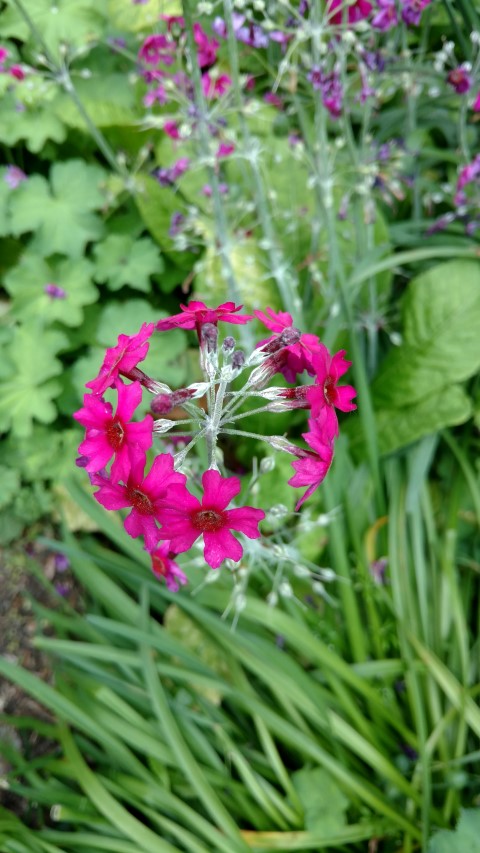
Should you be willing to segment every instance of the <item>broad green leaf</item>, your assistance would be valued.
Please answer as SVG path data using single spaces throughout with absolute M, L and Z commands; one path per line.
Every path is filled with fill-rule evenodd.
M 64 335 L 55 331 L 44 331 L 42 323 L 33 323 L 18 327 L 7 354 L 12 364 L 12 373 L 9 378 L 0 383 L 0 431 L 6 431 L 11 428 L 18 437 L 26 437 L 32 434 L 34 420 L 50 424 L 58 414 L 53 401 L 61 389 L 61 383 L 51 378 L 62 372 L 62 365 L 56 357 L 57 353 L 68 344 Z
M 150 234 L 174 263 L 183 269 L 192 265 L 196 258 L 189 252 L 181 252 L 175 249 L 172 238 L 168 234 L 173 214 L 185 211 L 185 205 L 169 187 L 164 188 L 153 178 L 147 175 L 137 176 L 137 188 L 134 199 L 141 217 Z
M 178 15 L 182 14 L 182 6 L 180 0 L 153 0 L 146 4 L 136 4 L 129 0 L 108 0 L 108 19 L 112 28 L 122 31 L 135 32 L 141 32 L 158 26 L 159 14 Z
M 89 0 L 35 0 L 27 5 L 28 16 L 36 30 L 41 33 L 43 39 L 49 49 L 57 53 L 60 45 L 64 43 L 76 46 L 85 46 L 90 41 L 95 40 L 102 34 L 104 27 L 104 21 L 99 9 L 99 4 Z M 7 7 L 0 18 L 0 34 L 24 41 L 31 40 L 38 51 L 39 47 L 35 40 L 35 36 L 17 5 L 11 0 L 7 0 Z
M 58 320 L 69 326 L 79 326 L 83 319 L 83 306 L 95 302 L 98 296 L 97 288 L 91 283 L 93 265 L 84 258 L 76 260 L 62 260 L 46 262 L 38 255 L 26 252 L 21 258 L 19 262 L 5 277 L 4 286 L 12 298 L 12 314 L 24 321 L 41 317 L 51 322 Z M 65 291 L 65 298 L 55 298 L 45 293 L 45 286 L 49 283 L 57 285 Z
M 436 266 L 411 281 L 403 301 L 404 335 L 403 343 L 389 353 L 380 372 L 373 385 L 374 398 L 377 408 L 403 407 L 423 401 L 427 397 L 443 389 L 446 397 L 450 394 L 449 386 L 467 379 L 480 369 L 480 269 L 477 262 L 453 261 Z
M 100 190 L 100 185 L 106 173 L 98 166 L 87 164 L 80 160 L 70 160 L 64 162 L 54 163 L 50 173 L 50 185 L 44 177 L 37 175 L 32 176 L 18 188 L 11 200 L 12 234 L 19 235 L 31 231 L 36 232 L 30 247 L 45 256 L 56 253 L 80 257 L 88 241 L 97 239 L 102 235 L 103 223 L 93 211 L 102 207 L 104 199 Z
M 136 101 L 134 86 L 126 84 L 125 74 L 115 73 L 108 73 L 89 68 L 91 75 L 88 79 L 75 79 L 75 86 L 76 92 L 87 114 L 97 128 L 132 125 L 139 120 L 139 112 L 135 109 Z M 66 125 L 88 131 L 86 124 L 73 99 L 66 93 L 60 93 L 52 106 L 53 113 Z
M 333 833 L 346 825 L 346 817 L 345 813 L 349 805 L 349 801 L 328 772 L 322 768 L 318 767 L 313 769 L 305 768 L 293 774 L 292 780 L 304 809 L 304 825 L 307 830 L 317 833 L 323 832 L 328 833 Z
M 100 345 L 106 347 L 114 347 L 117 342 L 119 334 L 135 335 L 139 330 L 144 322 L 157 322 L 163 314 L 155 309 L 145 299 L 138 299 L 132 299 L 122 302 L 110 302 L 101 312 L 96 335 L 96 342 Z
M 480 853 L 480 809 L 472 809 L 470 810 L 462 810 L 458 824 L 455 831 L 442 830 L 434 835 L 429 844 L 428 849 L 428 853 Z
M 397 408 L 379 409 L 376 413 L 377 432 L 380 451 L 382 454 L 389 453 L 445 427 L 463 423 L 469 419 L 472 413 L 472 405 L 470 399 L 461 386 L 457 385 L 450 385 L 447 389 L 443 389 L 427 396 L 419 402 Z
M 56 94 L 56 89 L 35 79 L 31 81 L 25 81 L 17 86 L 14 92 L 6 92 L 0 99 L 0 141 L 9 146 L 13 146 L 21 140 L 25 141 L 26 148 L 34 153 L 41 152 L 48 140 L 60 143 L 66 139 L 66 129 L 61 119 L 52 109 L 52 101 Z
M 163 264 L 158 247 L 148 238 L 136 240 L 126 235 L 111 234 L 103 241 L 95 246 L 94 253 L 96 260 L 96 266 L 94 277 L 97 282 L 106 282 L 111 290 L 119 290 L 125 285 L 147 292 L 150 290 L 150 276 L 162 272 Z

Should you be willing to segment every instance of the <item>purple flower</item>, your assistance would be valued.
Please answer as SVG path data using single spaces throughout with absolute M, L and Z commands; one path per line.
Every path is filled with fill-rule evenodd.
M 185 222 L 185 216 L 180 212 L 176 212 L 172 214 L 170 223 L 170 227 L 168 233 L 172 239 L 180 233 Z
M 418 26 L 421 18 L 422 12 L 431 2 L 431 0 L 400 0 L 402 8 L 401 14 L 402 16 L 402 20 L 408 25 Z
M 66 571 L 70 566 L 70 559 L 64 554 L 59 552 L 54 555 L 54 565 L 56 571 L 62 573 Z
M 447 76 L 447 83 L 450 84 L 457 94 L 465 94 L 471 89 L 473 82 L 471 74 L 469 72 L 469 68 L 463 64 L 450 71 Z
M 27 180 L 27 175 L 18 167 L 14 165 L 8 165 L 4 177 L 5 181 L 11 189 L 16 189 L 23 181 Z
M 44 292 L 53 299 L 64 299 L 68 296 L 65 290 L 59 286 L 53 283 L 47 283 L 44 287 Z
M 379 11 L 374 16 L 371 23 L 373 28 L 378 29 L 382 31 L 386 31 L 398 24 L 398 15 L 395 0 L 377 0 Z

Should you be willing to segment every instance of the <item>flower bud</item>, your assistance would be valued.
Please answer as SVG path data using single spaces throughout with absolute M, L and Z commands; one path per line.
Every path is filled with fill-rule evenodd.
M 245 363 L 245 355 L 240 349 L 234 352 L 232 359 L 232 369 L 235 371 L 240 371 L 243 367 Z
M 235 347 L 236 343 L 234 336 L 226 336 L 222 344 L 222 349 L 225 355 L 230 355 L 233 351 Z
M 162 415 L 167 414 L 173 410 L 176 406 L 180 406 L 194 396 L 194 391 L 190 389 L 186 388 L 168 393 L 160 393 L 155 396 L 151 404 L 151 410 L 154 414 L 158 414 Z
M 201 329 L 201 340 L 206 349 L 208 353 L 216 352 L 217 348 L 218 336 L 218 330 L 216 326 L 212 323 L 204 323 Z
M 275 460 L 272 456 L 268 456 L 261 459 L 260 466 L 259 466 L 261 474 L 265 474 L 269 473 L 274 470 L 275 466 Z

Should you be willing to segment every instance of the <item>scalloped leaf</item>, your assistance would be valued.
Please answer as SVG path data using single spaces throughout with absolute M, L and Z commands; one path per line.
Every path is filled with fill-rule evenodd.
M 92 0 L 36 0 L 28 5 L 28 15 L 33 25 L 41 34 L 44 41 L 49 49 L 56 52 L 62 43 L 83 47 L 101 36 L 105 26 L 105 21 L 99 10 L 99 4 Z M 26 20 L 21 11 L 12 0 L 6 0 L 7 6 L 0 18 L 0 33 L 3 37 L 8 36 L 24 41 L 36 41 Z M 35 44 L 37 51 L 39 44 Z
M 16 85 L 14 91 L 8 90 L 0 99 L 0 141 L 9 146 L 13 146 L 23 139 L 28 150 L 34 153 L 40 153 L 48 140 L 60 143 L 65 140 L 67 133 L 65 126 L 60 117 L 51 109 L 57 94 L 57 87 L 46 84 L 39 78 L 32 77 Z
M 469 810 L 462 810 L 458 824 L 455 831 L 442 830 L 434 835 L 430 841 L 428 848 L 428 853 L 480 853 L 480 809 L 471 809 Z
M 105 200 L 99 188 L 105 177 L 105 171 L 98 166 L 87 164 L 80 160 L 71 160 L 57 163 L 51 167 L 49 183 L 43 176 L 35 175 L 31 177 L 19 187 L 11 200 L 11 226 L 13 235 L 20 235 L 31 231 L 35 232 L 31 245 L 32 249 L 37 251 L 44 257 L 56 253 L 79 257 L 83 252 L 88 241 L 100 239 L 103 231 L 103 223 L 93 211 L 100 208 Z
M 118 290 L 126 285 L 149 293 L 151 276 L 163 272 L 164 266 L 158 247 L 148 238 L 135 240 L 126 235 L 111 234 L 102 242 L 97 244 L 94 249 L 96 264 L 94 276 L 96 282 L 106 282 L 110 290 Z
M 108 0 L 108 18 L 112 28 L 122 31 L 134 32 L 138 32 L 158 26 L 159 9 L 157 4 L 152 3 L 142 4 L 135 4 L 130 0 Z M 161 7 L 162 14 L 175 15 L 182 15 L 182 4 L 177 0 L 162 0 Z
M 98 297 L 98 291 L 91 281 L 93 265 L 84 258 L 73 261 L 69 259 L 46 262 L 38 255 L 26 252 L 18 263 L 5 277 L 4 286 L 12 298 L 11 314 L 26 321 L 40 317 L 51 322 L 57 320 L 71 327 L 80 325 L 83 320 L 83 306 L 94 303 Z M 46 283 L 54 283 L 66 292 L 66 298 L 53 298 L 44 291 Z
M 0 384 L 0 431 L 7 431 L 11 428 L 17 437 L 27 437 L 32 434 L 34 420 L 50 424 L 55 418 L 58 412 L 53 401 L 61 389 L 61 383 L 51 378 L 59 375 L 63 369 L 61 362 L 55 357 L 69 343 L 62 333 L 55 331 L 45 331 L 40 321 L 19 327 L 12 340 L 7 355 L 11 362 L 11 375 Z

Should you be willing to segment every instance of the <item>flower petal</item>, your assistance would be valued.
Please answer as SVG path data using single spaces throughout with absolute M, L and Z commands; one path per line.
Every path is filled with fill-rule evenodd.
M 204 557 L 206 562 L 214 569 L 218 568 L 224 559 L 228 558 L 236 561 L 240 560 L 243 554 L 243 548 L 236 538 L 232 535 L 228 529 L 224 528 L 216 532 L 204 532 Z
M 258 525 L 265 517 L 265 511 L 247 506 L 240 508 L 234 509 L 227 511 L 228 527 L 242 532 L 248 537 L 252 539 L 258 538 L 261 534 L 258 529 Z
M 223 510 L 227 507 L 231 500 L 240 492 L 241 488 L 240 480 L 236 477 L 223 478 L 218 471 L 209 468 L 202 476 L 202 483 L 204 490 L 204 494 L 201 507 L 210 509 Z

